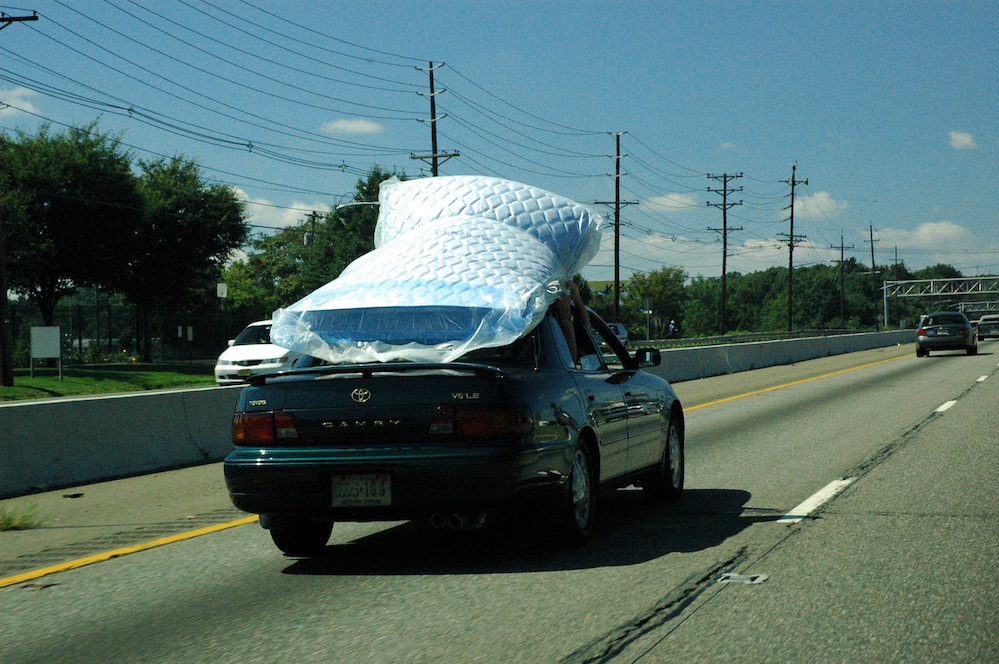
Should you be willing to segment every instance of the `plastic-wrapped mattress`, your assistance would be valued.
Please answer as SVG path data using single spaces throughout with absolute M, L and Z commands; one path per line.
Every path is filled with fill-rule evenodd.
M 541 189 L 503 179 L 473 176 L 457 176 L 382 183 L 379 198 L 379 215 L 375 233 L 375 250 L 356 259 L 333 281 L 287 308 L 274 312 L 271 338 L 275 344 L 336 363 L 402 360 L 448 362 L 472 350 L 508 344 L 533 329 L 562 290 L 562 285 L 593 258 L 599 248 L 601 217 L 586 206 Z

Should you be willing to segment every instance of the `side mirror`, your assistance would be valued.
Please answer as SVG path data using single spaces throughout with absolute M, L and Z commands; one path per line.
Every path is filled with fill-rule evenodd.
M 227 341 L 229 347 L 231 347 L 234 345 L 235 339 L 231 339 Z
M 659 349 L 653 348 L 640 348 L 635 353 L 634 357 L 639 368 L 659 366 L 661 363 L 661 353 Z

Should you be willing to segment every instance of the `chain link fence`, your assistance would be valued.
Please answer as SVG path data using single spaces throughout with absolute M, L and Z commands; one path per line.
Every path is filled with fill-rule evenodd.
M 52 325 L 60 328 L 65 362 L 91 364 L 105 362 L 135 361 L 138 355 L 136 336 L 136 308 L 128 303 L 96 303 L 57 307 Z M 152 358 L 154 362 L 213 362 L 235 336 L 248 324 L 262 318 L 243 312 L 192 312 L 154 311 L 149 322 L 152 339 Z M 14 367 L 27 367 L 30 363 L 30 328 L 44 325 L 40 310 L 31 303 L 21 301 L 10 303 Z

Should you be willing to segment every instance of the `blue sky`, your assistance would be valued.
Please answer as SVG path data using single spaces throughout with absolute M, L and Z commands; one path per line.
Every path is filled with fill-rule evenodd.
M 795 213 L 795 267 L 839 260 L 841 237 L 846 256 L 870 263 L 872 242 L 879 265 L 899 260 L 914 270 L 943 261 L 971 276 L 999 273 L 999 237 L 996 106 L 999 102 L 999 11 L 988 2 L 571 2 L 351 2 L 235 0 L 39 0 L 34 4 L 0 7 L 7 15 L 39 14 L 39 21 L 11 24 L 0 33 L 0 129 L 34 131 L 47 120 L 58 130 L 98 118 L 100 130 L 118 133 L 139 159 L 181 154 L 198 159 L 207 176 L 235 186 L 246 196 L 256 233 L 295 222 L 348 199 L 356 181 L 375 164 L 427 176 L 430 167 L 410 155 L 430 153 L 428 63 L 436 63 L 438 151 L 461 153 L 440 166 L 440 174 L 489 174 L 527 182 L 587 203 L 614 200 L 614 132 L 622 133 L 621 199 L 636 203 L 622 208 L 621 274 L 678 265 L 691 276 L 721 274 L 721 216 L 717 176 L 738 174 L 728 213 L 728 268 L 746 273 L 787 264 L 791 167 L 796 168 Z M 598 280 L 613 278 L 611 235 L 583 275 Z

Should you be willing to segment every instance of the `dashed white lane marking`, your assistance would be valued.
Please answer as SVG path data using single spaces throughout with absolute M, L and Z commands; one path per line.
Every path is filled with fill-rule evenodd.
M 936 409 L 935 413 L 942 413 L 948 410 L 952 407 L 957 403 L 954 399 L 946 402 Z
M 988 375 L 983 375 L 977 379 L 977 382 L 981 383 L 988 379 Z
M 794 524 L 800 521 L 809 515 L 834 497 L 852 483 L 857 478 L 845 478 L 847 479 L 837 480 L 832 482 L 786 514 L 778 520 L 778 523 Z

